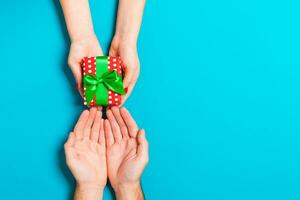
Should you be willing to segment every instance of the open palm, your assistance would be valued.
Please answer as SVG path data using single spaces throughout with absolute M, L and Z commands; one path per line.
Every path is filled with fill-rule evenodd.
M 107 152 L 107 157 L 108 177 L 113 188 L 116 188 L 120 185 L 129 184 L 134 184 L 139 183 L 142 173 L 148 161 L 148 144 L 146 140 L 144 131 L 142 130 L 139 131 L 137 126 L 135 122 L 132 118 L 128 111 L 124 108 L 118 109 L 120 108 L 113 107 L 111 110 L 107 111 L 107 116 L 108 120 L 106 120 L 104 125 L 105 129 Z
M 101 112 L 97 111 L 94 107 L 90 112 L 86 110 L 81 115 L 75 127 L 74 132 L 71 133 L 67 142 L 65 145 L 65 148 L 67 163 L 73 174 L 78 184 L 96 185 L 104 188 L 106 184 L 107 176 L 106 157 L 106 153 L 105 138 L 103 128 L 103 121 L 101 118 Z

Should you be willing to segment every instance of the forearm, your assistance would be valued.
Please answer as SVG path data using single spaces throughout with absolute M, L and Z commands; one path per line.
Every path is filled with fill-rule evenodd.
M 144 200 L 144 195 L 140 184 L 136 184 L 134 185 L 130 185 L 124 186 L 126 185 L 116 187 L 114 190 L 115 190 L 116 198 L 116 200 Z
M 103 189 L 96 186 L 81 186 L 77 185 L 75 191 L 74 196 L 74 200 L 102 200 L 103 196 Z
M 60 0 L 68 30 L 70 37 L 72 41 L 80 40 L 80 39 L 88 37 L 94 34 L 94 30 L 93 26 L 92 21 L 89 4 L 88 0 Z
M 136 43 L 140 29 L 141 24 L 144 10 L 145 2 L 145 0 L 119 0 L 118 12 L 117 17 L 116 31 L 115 35 L 121 39 L 122 40 L 126 40 L 126 42 L 135 43 Z

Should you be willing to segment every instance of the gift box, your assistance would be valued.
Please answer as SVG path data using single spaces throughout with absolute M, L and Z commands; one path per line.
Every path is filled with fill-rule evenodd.
M 90 107 L 95 106 L 117 106 L 121 104 L 122 99 L 121 97 L 126 94 L 124 89 L 123 82 L 123 78 L 124 66 L 122 61 L 120 57 L 108 56 L 99 56 L 95 57 L 86 57 L 82 59 L 82 65 L 83 78 L 84 104 Z

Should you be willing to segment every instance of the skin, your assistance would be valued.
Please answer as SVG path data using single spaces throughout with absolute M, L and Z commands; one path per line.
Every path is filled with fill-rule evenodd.
M 145 0 L 119 0 L 117 18 L 116 27 L 116 31 L 111 44 L 109 55 L 116 56 L 121 56 L 126 66 L 125 73 L 125 77 L 123 82 L 126 89 L 128 87 L 127 95 L 124 97 L 123 102 L 126 100 L 131 93 L 137 81 L 140 71 L 140 65 L 138 53 L 137 48 L 137 42 L 141 24 L 145 5 Z
M 88 0 L 60 0 L 66 23 L 69 34 L 71 40 L 71 44 L 68 59 L 68 63 L 71 70 L 75 78 L 77 87 L 82 96 L 83 93 L 82 86 L 82 73 L 80 65 L 82 58 L 92 56 L 99 56 L 103 55 L 102 49 L 95 34 L 92 21 L 89 4 Z
M 137 41 L 143 15 L 145 0 L 119 0 L 118 11 L 117 16 L 116 31 L 112 41 L 109 53 L 110 56 L 121 56 L 126 66 L 125 73 L 125 77 L 123 82 L 124 88 L 128 89 L 127 94 L 123 98 L 123 104 L 131 93 L 138 78 L 140 70 L 140 64 L 137 49 Z M 83 93 L 82 86 L 82 74 L 80 64 L 82 58 L 86 56 L 99 56 L 103 55 L 103 52 L 94 31 L 88 0 L 60 0 L 71 41 L 71 45 L 68 59 L 68 63 L 75 78 L 77 87 L 82 96 Z
M 141 176 L 148 162 L 148 143 L 146 139 L 144 130 L 139 130 L 136 123 L 128 111 L 124 108 L 114 107 L 107 111 L 107 118 L 104 122 L 101 118 L 101 112 L 94 107 L 89 111 L 85 110 L 81 115 L 74 129 L 70 134 L 65 146 L 66 160 L 69 167 L 76 180 L 77 184 L 74 196 L 74 200 L 81 200 L 85 199 L 94 200 L 102 199 L 103 195 L 103 191 L 108 178 L 115 192 L 117 200 L 143 200 L 144 197 L 140 182 Z
M 101 119 L 102 113 L 95 108 L 93 108 L 89 111 L 85 110 L 81 115 L 75 127 L 73 132 L 71 132 L 65 146 L 66 162 L 76 180 L 77 184 L 74 196 L 74 200 L 93 199 L 97 200 L 102 199 L 103 193 L 104 188 L 107 182 L 106 146 L 105 137 L 103 127 L 103 119 Z
M 139 130 L 137 124 L 126 109 L 113 107 L 112 109 L 107 111 L 107 119 L 104 123 L 106 140 L 107 156 L 107 171 L 109 180 L 116 194 L 116 198 L 119 200 L 143 200 L 144 196 L 142 191 L 140 182 L 141 176 L 148 162 L 148 143 L 146 139 L 144 130 Z

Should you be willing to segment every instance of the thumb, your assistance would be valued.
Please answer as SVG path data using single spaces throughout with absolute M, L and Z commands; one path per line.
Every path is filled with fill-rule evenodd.
M 109 52 L 109 56 L 118 56 L 119 39 L 118 37 L 114 37 L 111 43 Z
M 127 88 L 130 84 L 131 83 L 133 78 L 134 72 L 131 67 L 130 69 L 127 65 L 125 68 L 125 76 L 123 82 L 124 88 Z
M 69 161 L 70 163 L 70 158 L 74 156 L 75 155 L 73 150 L 72 148 L 74 144 L 75 140 L 75 133 L 73 132 L 71 132 L 67 141 L 64 146 L 66 158 L 68 163 Z
M 109 56 L 118 56 L 117 53 L 116 47 L 115 49 L 113 46 L 111 46 L 109 52 Z
M 148 153 L 148 141 L 146 140 L 145 133 L 144 129 L 142 129 L 138 131 L 137 136 L 137 141 L 138 145 L 137 150 L 137 154 L 138 158 L 142 159 L 147 163 L 149 158 Z
M 71 132 L 69 135 L 68 139 L 65 144 L 65 148 L 72 147 L 74 144 L 75 140 L 75 136 L 74 132 Z

